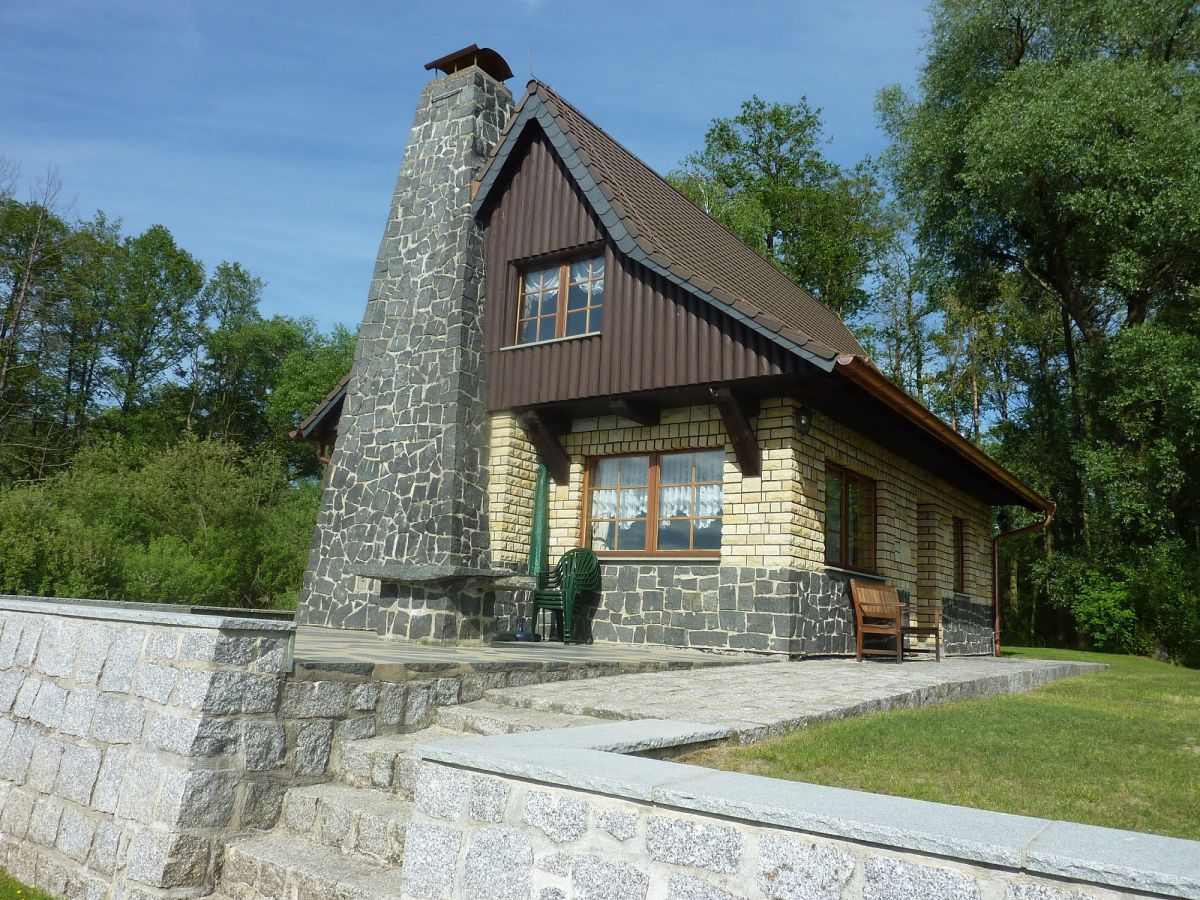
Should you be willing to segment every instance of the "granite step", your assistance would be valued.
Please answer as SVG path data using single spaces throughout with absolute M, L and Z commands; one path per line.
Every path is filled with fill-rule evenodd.
M 337 781 L 356 787 L 372 787 L 392 791 L 411 799 L 415 782 L 418 758 L 414 751 L 423 744 L 464 737 L 462 732 L 434 726 L 409 734 L 386 735 L 360 740 L 347 741 L 340 745 L 336 758 L 331 764 L 330 773 Z
M 569 727 L 598 724 L 595 718 L 497 704 L 486 699 L 470 703 L 438 708 L 436 721 L 439 726 L 467 734 L 491 735 L 550 730 Z
M 329 783 L 291 788 L 285 796 L 281 819 L 281 828 L 348 855 L 365 857 L 367 861 L 384 865 L 399 865 L 402 861 L 405 829 L 411 814 L 411 802 L 381 790 Z
M 350 898 L 357 900 L 401 900 L 399 868 L 370 862 L 358 856 L 350 856 L 292 833 L 276 831 L 229 845 L 226 850 L 218 896 L 228 897 L 232 900 L 278 900 L 291 897 Z

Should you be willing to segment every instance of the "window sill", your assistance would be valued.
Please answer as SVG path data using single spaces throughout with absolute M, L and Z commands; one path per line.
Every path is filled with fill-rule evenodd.
M 571 341 L 575 341 L 602 336 L 600 331 L 579 335 L 572 335 L 536 341 L 508 345 L 500 348 L 501 352 L 538 347 Z
M 823 567 L 827 573 L 831 573 L 876 581 L 884 583 L 888 581 L 888 577 L 875 573 L 839 567 L 827 564 Z
M 650 564 L 677 564 L 719 565 L 720 561 L 720 555 L 706 556 L 678 556 L 641 554 L 643 555 L 624 555 L 620 554 L 610 555 L 597 553 L 597 558 L 601 564 L 629 564 L 633 563 Z

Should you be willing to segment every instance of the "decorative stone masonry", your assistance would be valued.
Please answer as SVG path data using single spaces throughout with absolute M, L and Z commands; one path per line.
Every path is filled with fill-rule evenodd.
M 964 900 L 1113 900 L 1119 897 L 1200 897 L 1200 843 L 689 767 L 669 762 L 620 756 L 718 738 L 719 730 L 682 722 L 640 721 L 425 745 L 412 818 L 408 824 L 399 890 L 406 896 L 429 898 L 590 898 L 608 900 L 730 900 L 911 900 L 915 898 L 960 898 Z M 470 799 L 483 793 L 490 799 L 486 810 Z
M 482 240 L 469 209 L 473 176 L 499 135 L 513 107 L 509 89 L 475 66 L 429 82 L 421 95 L 396 187 L 357 344 L 353 369 L 298 610 L 298 622 L 404 633 L 399 615 L 379 618 L 377 583 L 391 584 L 386 602 L 394 609 L 427 605 L 429 590 L 411 587 L 410 570 L 488 570 L 487 420 L 484 396 L 482 313 L 483 285 Z M 449 602 L 459 599 L 452 590 L 442 590 Z
M 796 398 L 765 400 L 753 424 L 764 456 L 762 476 L 743 479 L 716 407 L 702 406 L 665 410 L 658 426 L 639 426 L 613 416 L 576 420 L 562 442 L 571 459 L 570 482 L 552 487 L 550 506 L 551 554 L 553 558 L 582 542 L 583 474 L 588 458 L 623 453 L 721 447 L 726 451 L 721 558 L 708 561 L 605 560 L 593 620 L 593 636 L 598 640 L 811 656 L 852 654 L 855 650 L 854 620 L 848 589 L 850 574 L 825 566 L 823 526 L 826 461 L 835 462 L 877 480 L 878 573 L 919 605 L 942 602 L 946 653 L 956 654 L 991 653 L 989 552 L 990 508 L 928 473 L 818 413 L 808 434 L 800 435 L 795 424 Z M 536 457 L 527 437 L 509 412 L 492 415 L 491 467 L 503 479 L 492 487 L 492 544 L 511 564 L 526 559 Z M 965 594 L 953 594 L 952 518 L 965 521 Z

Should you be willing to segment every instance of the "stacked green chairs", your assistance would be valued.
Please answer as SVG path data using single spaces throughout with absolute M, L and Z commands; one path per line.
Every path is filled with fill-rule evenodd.
M 572 644 L 578 633 L 574 627 L 575 615 L 581 615 L 583 620 L 582 634 L 584 642 L 591 642 L 591 626 L 585 603 L 581 602 L 581 594 L 599 588 L 599 560 L 591 549 L 577 548 L 564 553 L 553 569 L 537 573 L 537 585 L 533 593 L 533 607 L 532 616 L 535 630 L 540 624 L 540 613 L 544 610 L 561 613 L 563 644 Z

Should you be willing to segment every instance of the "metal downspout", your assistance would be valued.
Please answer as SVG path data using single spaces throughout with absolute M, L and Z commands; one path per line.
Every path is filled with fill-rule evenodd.
M 1055 515 L 1057 504 L 1050 500 L 1050 505 L 1045 511 L 1045 518 L 1041 523 L 1037 523 L 997 535 L 993 538 L 992 547 L 992 592 L 994 635 L 994 655 L 999 658 L 1002 654 L 1000 643 L 1000 630 L 1001 626 L 1000 613 L 999 578 L 999 547 L 1002 542 L 1022 535 L 1036 531 L 1044 530 L 1049 527 Z
M 534 498 L 528 570 L 529 575 L 537 575 L 548 570 L 548 496 L 549 490 L 548 486 L 549 476 L 547 466 L 543 463 L 539 465 Z

